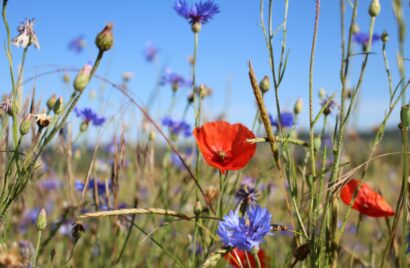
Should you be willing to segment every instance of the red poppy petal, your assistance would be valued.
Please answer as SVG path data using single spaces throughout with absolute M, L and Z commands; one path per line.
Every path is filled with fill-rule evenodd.
M 229 263 L 232 267 L 237 268 L 241 267 L 246 268 L 256 268 L 257 266 L 256 261 L 252 254 L 248 253 L 249 252 L 238 250 L 240 249 L 235 248 L 234 250 L 224 256 L 224 257 Z M 260 249 L 258 253 L 258 257 L 260 261 L 261 265 L 262 268 L 264 268 L 266 264 L 265 258 L 265 254 L 264 250 Z
M 357 194 L 352 208 L 356 210 L 365 215 L 372 217 L 384 217 L 393 216 L 395 213 L 388 203 L 385 201 L 381 195 L 371 189 L 368 184 L 355 179 L 351 179 L 342 189 L 340 195 L 341 198 L 345 204 L 350 205 L 351 200 L 355 192 L 360 184 L 360 188 Z

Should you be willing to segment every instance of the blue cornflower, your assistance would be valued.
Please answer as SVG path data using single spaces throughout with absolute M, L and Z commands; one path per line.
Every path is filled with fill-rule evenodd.
M 45 190 L 49 190 L 48 191 L 59 189 L 61 186 L 61 181 L 54 177 L 50 177 L 43 180 L 39 181 L 38 186 L 39 184 L 39 187 Z
M 162 121 L 162 125 L 168 127 L 171 134 L 177 136 L 180 134 L 182 134 L 186 137 L 188 137 L 192 134 L 191 127 L 189 124 L 184 121 L 175 121 L 173 120 L 169 117 L 164 117 Z
M 71 40 L 68 45 L 68 49 L 73 51 L 77 53 L 81 53 L 85 47 L 86 46 L 86 42 L 84 38 L 84 35 L 81 35 Z
M 143 53 L 144 55 L 145 60 L 148 62 L 153 62 L 155 59 L 158 53 L 158 49 L 153 43 L 149 42 L 148 42 L 145 47 L 145 49 Z
M 90 122 L 95 126 L 101 126 L 105 123 L 106 119 L 107 118 L 101 117 L 100 117 L 89 108 L 85 108 L 81 110 L 79 110 L 76 106 L 74 109 L 76 116 L 82 118 L 84 122 L 88 125 Z
M 241 250 L 251 251 L 254 247 L 259 250 L 259 244 L 263 242 L 265 236 L 270 232 L 271 226 L 271 213 L 266 209 L 257 205 L 248 207 L 243 217 L 238 216 L 238 211 L 234 212 L 230 211 L 228 215 L 224 216 L 224 220 L 219 223 L 217 233 L 221 238 L 222 242 L 227 246 L 236 247 Z
M 168 69 L 169 70 L 166 70 L 164 75 L 161 78 L 160 85 L 167 85 L 167 84 L 171 85 L 173 90 L 176 91 L 178 88 L 183 87 L 191 87 L 192 85 L 192 81 L 191 81 L 176 73 L 175 73 Z
M 204 2 L 201 1 L 190 7 L 185 0 L 179 0 L 175 2 L 174 8 L 177 13 L 181 16 L 188 20 L 191 24 L 198 23 L 204 24 L 208 22 L 215 14 L 219 13 L 219 9 L 218 5 L 211 0 Z
M 89 184 L 88 185 L 89 191 L 94 192 L 94 189 L 95 183 L 97 188 L 98 194 L 104 196 L 106 192 L 106 186 L 105 182 L 97 180 L 94 182 L 95 179 L 93 178 L 89 180 Z M 75 180 L 75 186 L 74 184 L 75 189 L 79 192 L 82 192 L 84 188 L 84 183 L 78 180 Z M 108 189 L 112 188 L 111 187 L 111 181 L 109 181 L 108 184 Z
M 323 114 L 327 116 L 327 115 L 331 114 L 332 111 L 337 105 L 333 98 L 329 103 L 327 107 L 326 108 L 325 110 L 324 108 Z M 320 104 L 322 105 L 320 106 L 324 106 L 329 100 L 329 97 L 325 97 L 327 98 L 323 98 Z
M 293 113 L 289 112 L 282 112 L 280 115 L 280 119 L 281 127 L 284 128 L 290 128 L 294 126 L 294 117 Z M 270 115 L 269 114 L 270 121 L 272 126 L 279 127 L 278 124 L 278 119 L 274 120 L 272 116 Z
M 365 47 L 367 46 L 370 38 L 369 39 L 369 34 L 361 32 L 356 32 L 358 33 L 354 33 L 353 37 L 353 41 L 362 46 Z M 372 43 L 376 42 L 381 40 L 381 35 L 376 33 L 374 33 L 372 37 Z

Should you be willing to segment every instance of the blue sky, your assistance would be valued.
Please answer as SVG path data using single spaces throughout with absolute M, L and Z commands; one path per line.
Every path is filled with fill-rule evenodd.
M 10 0 L 8 11 L 8 19 L 14 37 L 18 23 L 26 18 L 36 18 L 36 29 L 41 46 L 40 50 L 30 49 L 27 59 L 25 78 L 53 69 L 49 66 L 80 68 L 95 57 L 97 50 L 94 45 L 95 34 L 108 22 L 114 23 L 115 46 L 106 55 L 97 73 L 115 82 L 120 82 L 122 73 L 127 71 L 134 72 L 134 77 L 130 82 L 129 91 L 140 103 L 146 101 L 161 67 L 166 66 L 188 78 L 191 71 L 186 59 L 193 52 L 193 37 L 189 24 L 172 9 L 174 1 L 163 0 L 141 1 L 116 1 L 52 0 L 32 1 Z M 224 110 L 225 96 L 229 96 L 228 120 L 251 125 L 255 112 L 254 100 L 247 73 L 247 60 L 252 61 L 259 79 L 270 72 L 268 56 L 259 22 L 259 1 L 243 0 L 239 1 L 217 0 L 221 13 L 202 28 L 199 38 L 197 81 L 209 85 L 214 91 L 212 98 L 205 101 L 204 111 L 207 118 L 213 119 Z M 287 47 L 289 51 L 289 62 L 280 93 L 281 105 L 284 110 L 291 110 L 297 98 L 303 98 L 305 108 L 298 123 L 301 128 L 307 127 L 308 78 L 309 62 L 314 19 L 314 0 L 290 0 L 289 6 Z M 330 94 L 340 90 L 339 70 L 340 66 L 340 28 L 339 1 L 322 1 L 315 66 L 314 83 L 315 93 L 322 87 Z M 362 89 L 361 104 L 357 122 L 360 129 L 369 129 L 381 121 L 388 104 L 388 86 L 379 42 L 373 46 L 374 55 L 370 56 L 369 63 Z M 124 105 L 127 100 L 110 87 L 94 81 L 87 90 L 98 94 L 96 99 L 89 98 L 87 94 L 80 102 L 79 107 L 91 106 L 106 116 L 118 115 L 110 126 L 117 126 L 123 120 L 133 128 L 140 115 L 133 107 Z M 389 31 L 388 53 L 394 81 L 398 81 L 395 54 L 397 50 L 397 28 L 390 1 L 381 0 L 382 11 L 376 22 L 375 31 L 380 33 L 384 30 Z M 46 98 L 53 93 L 68 99 L 72 88 L 62 84 L 61 74 L 36 79 L 35 83 L 39 96 Z M 171 95 L 169 87 L 162 87 L 158 96 L 158 101 L 153 116 L 158 120 L 165 115 Z M 158 61 L 154 64 L 145 63 L 142 52 L 147 41 L 153 42 L 160 50 Z M 370 0 L 360 1 L 358 19 L 359 27 L 367 33 L 370 20 L 367 11 Z M 88 45 L 80 55 L 66 49 L 69 41 L 83 33 Z M 9 92 L 7 61 L 3 52 L 0 56 L 0 78 L 2 82 L 1 93 Z M 177 106 L 173 116 L 180 118 L 189 89 L 179 91 Z M 283 1 L 274 1 L 274 28 L 280 24 L 283 16 Z M 356 56 L 353 60 L 350 83 L 356 83 L 362 56 Z M 275 108 L 273 91 L 266 94 L 266 102 L 270 111 L 274 114 Z M 274 37 L 275 55 L 279 56 L 282 34 Z M 22 49 L 12 48 L 16 67 L 20 62 Z M 395 112 L 389 125 L 397 125 L 399 115 Z M 29 95 L 33 87 L 32 83 L 25 85 L 24 94 Z M 350 19 L 351 8 L 346 4 L 346 24 Z M 319 109 L 319 100 L 316 93 L 315 110 Z M 409 14 L 409 7 L 405 4 L 405 19 Z M 0 27 L 1 37 L 5 38 L 4 27 Z M 405 47 L 409 52 L 408 41 Z M 361 51 L 357 45 L 354 50 Z M 407 61 L 406 68 L 410 68 Z

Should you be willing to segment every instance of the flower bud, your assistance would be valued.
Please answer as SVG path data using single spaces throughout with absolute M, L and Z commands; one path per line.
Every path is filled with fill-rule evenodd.
M 112 24 L 110 23 L 108 24 L 107 24 L 101 32 L 96 36 L 95 43 L 97 47 L 100 51 L 107 51 L 113 47 L 114 39 L 113 40 L 112 28 Z
M 316 137 L 315 139 L 314 137 L 314 148 L 316 151 L 320 150 L 321 146 L 321 139 L 320 137 Z
M 61 114 L 59 113 L 63 112 L 63 101 L 62 97 L 60 97 L 56 100 L 53 110 L 56 115 Z
M 383 43 L 385 43 L 389 40 L 389 36 L 387 32 L 385 31 L 383 31 L 381 38 Z
M 194 33 L 197 33 L 201 31 L 201 24 L 200 22 L 196 22 L 192 24 L 191 28 Z
M 203 209 L 201 204 L 200 201 L 196 201 L 194 208 L 194 212 L 195 216 L 199 216 L 202 212 L 202 208 Z
M 269 77 L 265 75 L 261 81 L 260 80 L 259 86 L 262 92 L 262 93 L 266 93 L 269 89 L 270 88 L 270 84 Z
M 39 213 L 36 222 L 36 227 L 38 231 L 44 231 L 47 225 L 47 217 L 46 212 L 44 208 L 42 208 Z
M 359 33 L 360 31 L 360 29 L 358 25 L 357 24 L 353 24 L 352 30 L 353 32 L 353 34 Z
M 401 122 L 401 126 L 405 128 L 409 127 L 410 123 L 410 105 L 408 104 L 403 106 L 402 105 L 400 114 Z
M 372 0 L 371 5 L 370 3 L 369 9 L 368 11 L 370 16 L 373 17 L 374 17 L 378 16 L 381 10 L 381 8 L 379 0 Z
M 66 73 L 64 73 L 63 78 L 63 80 L 65 84 L 69 84 L 70 80 L 70 76 Z
M 326 97 L 326 92 L 324 88 L 320 88 L 319 91 L 319 97 L 322 99 Z
M 189 94 L 187 99 L 188 103 L 193 103 L 194 101 L 194 95 L 195 94 L 191 93 Z
M 75 242 L 76 242 L 83 237 L 85 233 L 85 229 L 84 225 L 80 222 L 75 222 L 73 225 L 71 232 L 71 233 L 73 237 Z
M 86 64 L 80 71 L 75 78 L 73 84 L 74 89 L 78 92 L 82 92 L 86 87 L 88 84 L 90 79 L 90 75 L 92 68 L 93 67 L 89 64 Z
M 47 105 L 48 110 L 52 110 L 56 102 L 56 96 L 54 93 L 47 101 L 46 105 Z
M 21 123 L 19 127 L 20 134 L 23 136 L 27 134 L 30 130 L 31 124 L 31 116 L 30 114 L 26 116 Z
M 300 98 L 299 97 L 295 103 L 294 108 L 294 114 L 296 115 L 300 114 L 303 108 L 303 100 Z
M 148 137 L 151 142 L 155 140 L 156 136 L 155 131 L 151 130 L 149 133 L 149 137 Z
M 80 126 L 80 132 L 85 132 L 89 129 L 88 128 L 89 123 L 87 121 L 83 121 Z

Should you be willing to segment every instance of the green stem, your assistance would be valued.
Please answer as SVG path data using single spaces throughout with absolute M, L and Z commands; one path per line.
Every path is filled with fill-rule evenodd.
M 256 254 L 252 253 L 256 263 L 256 266 L 257 268 L 261 268 L 261 263 L 257 253 Z
M 35 252 L 32 260 L 32 266 L 35 267 L 36 265 L 36 263 L 40 247 L 42 232 L 43 231 L 39 230 L 38 233 L 37 239 Z

